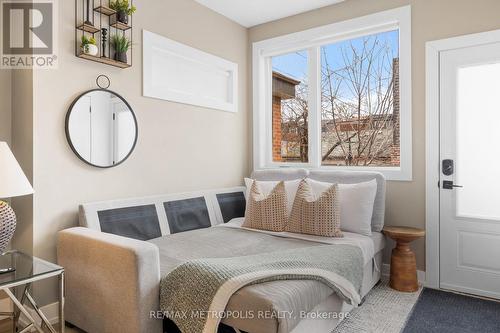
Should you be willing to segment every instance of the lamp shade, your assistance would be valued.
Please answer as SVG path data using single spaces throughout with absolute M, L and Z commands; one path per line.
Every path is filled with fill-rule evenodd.
M 0 142 L 0 198 L 7 198 L 21 196 L 31 194 L 34 192 L 32 187 L 6 142 Z

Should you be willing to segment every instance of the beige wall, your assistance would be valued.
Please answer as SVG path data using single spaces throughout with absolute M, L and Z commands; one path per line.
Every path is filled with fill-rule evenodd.
M 35 71 L 34 78 L 34 185 L 35 190 L 33 244 L 34 254 L 49 260 L 55 260 L 56 249 L 55 244 L 58 230 L 77 225 L 77 205 L 84 202 L 240 185 L 249 171 L 248 139 L 247 62 L 248 30 L 191 0 L 148 0 L 135 2 L 138 8 L 134 18 L 134 63 L 131 69 L 122 70 L 76 58 L 74 54 L 74 1 L 59 1 L 59 69 Z M 239 65 L 239 107 L 237 113 L 219 111 L 142 97 L 142 76 L 141 41 L 142 29 L 148 30 L 235 62 Z M 65 137 L 64 122 L 67 109 L 74 98 L 84 91 L 95 87 L 95 79 L 100 74 L 107 74 L 111 80 L 111 89 L 126 98 L 138 116 L 139 136 L 136 149 L 127 161 L 118 167 L 106 170 L 91 167 L 83 163 L 72 153 Z M 50 288 L 36 288 L 45 303 L 52 300 L 55 293 Z M 47 296 L 40 293 L 52 294 Z
M 249 32 L 250 43 L 261 40 L 306 29 L 328 24 L 400 6 L 411 4 L 412 8 L 412 69 L 413 115 L 412 119 L 413 131 L 413 182 L 389 182 L 387 193 L 387 206 L 386 223 L 392 225 L 405 225 L 424 228 L 425 224 L 425 42 L 433 40 L 496 29 L 500 29 L 500 21 L 498 15 L 500 11 L 500 0 L 480 0 L 476 1 L 462 0 L 346 0 L 345 2 L 251 28 Z M 414 245 L 417 255 L 418 268 L 425 271 L 425 248 L 424 241 L 420 240 Z M 388 261 L 388 254 L 384 260 Z M 251 111 L 251 98 L 249 106 Z
M 30 181 L 32 180 L 33 162 L 33 128 L 32 124 L 33 112 L 33 99 L 32 95 L 33 73 L 31 70 L 12 70 L 0 69 L 0 141 L 6 141 L 10 146 L 16 158 Z M 32 232 L 33 228 L 33 201 L 31 195 L 11 199 L 11 204 L 16 212 L 17 218 L 16 232 L 10 246 L 16 249 L 31 253 L 33 246 L 33 236 Z
M 12 150 L 28 179 L 33 184 L 33 99 L 33 70 L 12 70 Z M 13 248 L 29 253 L 33 253 L 33 195 L 12 198 L 12 204 L 17 216 L 17 225 L 12 244 Z
M 11 70 L 0 69 L 0 141 L 6 141 L 10 146 L 11 138 Z

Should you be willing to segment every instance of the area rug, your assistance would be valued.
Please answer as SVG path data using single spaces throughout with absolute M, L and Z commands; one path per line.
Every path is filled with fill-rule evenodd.
M 390 288 L 387 282 L 381 281 L 378 285 L 373 288 L 367 296 L 363 304 L 350 312 L 349 317 L 345 318 L 335 329 L 332 333 L 359 333 L 363 332 L 378 333 L 398 333 L 402 331 L 412 310 L 419 298 L 422 288 L 413 293 L 408 293 L 398 292 Z
M 500 332 L 500 302 L 471 297 L 448 292 L 430 289 L 425 288 L 412 313 L 403 332 L 404 333 L 475 333 L 479 332 L 486 333 Z

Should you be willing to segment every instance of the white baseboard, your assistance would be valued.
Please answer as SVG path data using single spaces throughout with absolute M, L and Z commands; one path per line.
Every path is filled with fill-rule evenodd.
M 426 278 L 425 271 L 417 270 L 417 278 L 420 284 L 421 284 L 424 286 L 425 286 Z M 382 271 L 381 273 L 384 278 L 389 278 L 390 274 L 390 264 L 382 264 Z

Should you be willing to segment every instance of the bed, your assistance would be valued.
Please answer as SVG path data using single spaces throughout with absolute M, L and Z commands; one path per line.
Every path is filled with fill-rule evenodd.
M 376 231 L 371 237 L 345 232 L 343 239 L 333 239 L 326 237 L 301 235 L 283 232 L 283 233 L 264 232 L 241 228 L 242 218 L 236 218 L 226 224 L 209 229 L 202 229 L 155 239 L 150 241 L 160 249 L 160 268 L 161 276 L 165 276 L 179 264 L 188 260 L 207 257 L 245 256 L 302 247 L 317 246 L 330 243 L 351 244 L 362 247 L 365 259 L 364 279 L 361 296 L 365 295 L 380 279 L 380 262 L 381 252 L 384 247 L 384 236 Z M 351 307 L 340 299 L 330 288 L 318 281 L 308 280 L 290 280 L 269 282 L 245 287 L 232 296 L 226 308 L 227 313 L 240 315 L 223 319 L 222 323 L 246 332 L 272 333 L 303 332 L 310 330 L 317 332 L 328 332 Z M 308 317 L 312 320 L 301 322 L 300 313 L 314 311 Z M 319 318 L 320 313 L 330 312 L 332 316 L 339 313 L 338 317 L 327 318 L 323 320 Z
M 360 296 L 364 297 L 380 279 L 380 270 L 385 242 L 381 230 L 383 226 L 385 193 L 385 180 L 380 174 L 369 172 L 349 172 L 293 170 L 288 169 L 255 172 L 251 177 L 262 180 L 286 180 L 302 178 L 306 176 L 317 180 L 344 183 L 355 183 L 377 179 L 377 193 L 372 220 L 372 236 L 366 236 L 345 232 L 343 239 L 287 233 L 250 230 L 242 227 L 241 207 L 222 207 L 219 193 L 232 194 L 233 200 L 225 201 L 238 205 L 235 194 L 244 188 L 235 188 L 208 193 L 184 194 L 175 196 L 143 198 L 82 205 L 80 221 L 84 228 L 71 228 L 60 233 L 58 245 L 58 260 L 66 269 L 67 284 L 66 317 L 69 322 L 89 332 L 162 332 L 163 318 L 158 312 L 159 280 L 180 264 L 188 260 L 200 258 L 223 258 L 338 243 L 354 245 L 362 249 L 364 263 L 363 278 Z M 330 332 L 352 308 L 327 286 L 318 281 L 310 280 L 289 280 L 268 282 L 247 286 L 239 290 L 230 298 L 225 311 L 231 314 L 221 320 L 228 332 L 239 331 L 253 333 L 318 332 Z M 100 212 L 129 207 L 134 204 L 144 208 L 149 204 L 164 211 L 160 215 L 168 220 L 166 226 L 159 225 L 161 236 L 140 240 L 102 232 L 104 228 L 99 219 L 106 220 Z M 185 217 L 190 216 L 190 223 L 207 215 L 211 221 L 209 227 L 190 227 L 189 232 L 172 232 L 174 220 L 178 230 L 182 219 L 165 210 L 168 206 L 166 202 L 178 202 L 179 198 L 188 200 L 204 197 L 208 213 L 180 214 Z M 128 225 L 127 234 L 133 233 L 134 227 Z M 154 235 L 149 226 L 147 232 Z M 163 235 L 166 229 L 172 233 Z M 142 219 L 149 215 L 141 213 Z M 206 225 L 199 221 L 194 224 Z

